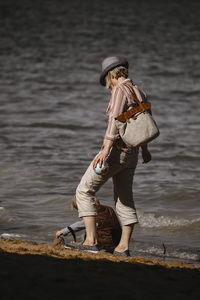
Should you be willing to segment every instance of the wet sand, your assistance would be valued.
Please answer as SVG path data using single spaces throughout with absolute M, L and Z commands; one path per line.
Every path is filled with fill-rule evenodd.
M 127 297 L 127 299 L 149 299 L 149 297 L 160 299 L 198 299 L 200 295 L 200 269 L 191 264 L 182 262 L 166 261 L 159 259 L 144 258 L 140 257 L 128 258 L 122 258 L 102 252 L 98 254 L 94 254 L 73 250 L 65 249 L 59 239 L 55 240 L 52 244 L 42 243 L 38 244 L 33 242 L 14 239 L 6 239 L 0 238 L 0 294 L 1 300 L 14 299 L 108 299 L 122 299 L 122 297 Z

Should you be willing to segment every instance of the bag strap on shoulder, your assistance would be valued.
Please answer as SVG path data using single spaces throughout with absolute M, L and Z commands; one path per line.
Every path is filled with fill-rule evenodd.
M 147 112 L 151 107 L 151 103 L 149 102 L 142 103 L 141 101 L 143 100 L 138 89 L 139 88 L 133 87 L 129 87 L 128 85 L 128 87 L 130 91 L 134 96 L 134 98 L 138 106 L 124 112 L 116 118 L 114 118 L 121 122 L 125 122 L 128 121 L 129 123 L 129 118 L 131 118 L 135 114 L 141 112 L 139 113 Z M 128 94 L 126 92 L 126 94 L 128 98 Z M 140 96 L 141 102 L 139 99 Z M 139 94 L 139 98 L 138 96 Z

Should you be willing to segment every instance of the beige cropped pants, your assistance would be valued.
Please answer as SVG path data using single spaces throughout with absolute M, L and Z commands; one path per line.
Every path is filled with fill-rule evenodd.
M 138 222 L 136 211 L 133 198 L 133 193 L 132 188 L 135 169 L 137 165 L 138 159 L 138 149 L 129 150 L 129 152 L 125 152 L 115 146 L 113 147 L 107 161 L 109 168 L 105 175 L 97 175 L 93 169 L 92 162 L 83 176 L 76 190 L 76 197 L 79 215 L 79 217 L 89 216 L 93 216 L 97 215 L 94 200 L 96 193 L 100 188 L 108 179 L 112 177 L 114 188 L 114 197 L 116 208 L 116 212 L 121 223 L 121 225 L 127 225 Z

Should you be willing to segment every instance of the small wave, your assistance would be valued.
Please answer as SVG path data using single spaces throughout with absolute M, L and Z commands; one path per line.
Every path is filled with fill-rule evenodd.
M 146 248 L 138 247 L 136 247 L 135 251 L 141 255 L 141 253 L 144 255 L 150 256 L 161 257 L 169 259 L 177 259 L 185 261 L 194 261 L 198 262 L 200 260 L 200 256 L 199 251 L 191 249 L 186 250 L 182 249 L 173 249 L 172 247 L 165 245 L 164 246 L 165 248 L 162 247 L 158 245 L 153 245 L 151 246 L 146 246 Z
M 4 233 L 0 235 L 0 237 L 5 238 L 25 238 L 28 236 L 21 234 L 8 233 Z
M 200 256 L 198 255 L 200 254 L 192 253 L 183 252 L 179 251 L 181 252 L 177 251 L 173 251 L 169 254 L 174 258 L 177 258 L 182 259 L 188 261 L 186 260 L 190 260 L 199 261 Z
M 193 220 L 185 219 L 180 219 L 175 217 L 161 216 L 157 216 L 153 213 L 142 213 L 138 215 L 139 219 L 139 222 L 141 227 L 148 228 L 156 228 L 175 227 L 181 227 L 191 225 L 195 223 L 200 222 L 200 218 L 192 219 Z
M 151 246 L 151 247 L 146 248 L 148 249 L 137 249 L 138 252 L 141 252 L 152 255 L 161 256 L 161 258 L 164 254 L 163 253 L 163 249 L 160 248 L 155 246 Z
M 10 216 L 7 212 L 7 211 L 4 207 L 0 207 L 0 223 L 8 223 L 14 221 L 14 218 Z

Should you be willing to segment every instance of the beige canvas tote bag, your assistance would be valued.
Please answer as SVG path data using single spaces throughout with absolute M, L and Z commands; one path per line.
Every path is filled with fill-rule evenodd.
M 137 92 L 134 91 L 135 87 L 131 89 L 134 95 L 134 98 L 138 105 L 137 107 L 125 112 L 119 116 L 115 119 L 116 125 L 119 131 L 119 134 L 126 145 L 131 148 L 137 147 L 143 144 L 148 143 L 158 137 L 160 133 L 157 125 L 151 114 L 148 111 L 147 107 L 151 107 L 150 102 L 142 103 L 138 98 L 137 93 L 140 93 L 137 88 Z M 140 96 L 140 97 L 142 101 L 142 97 Z M 133 112 L 138 111 L 135 113 Z

